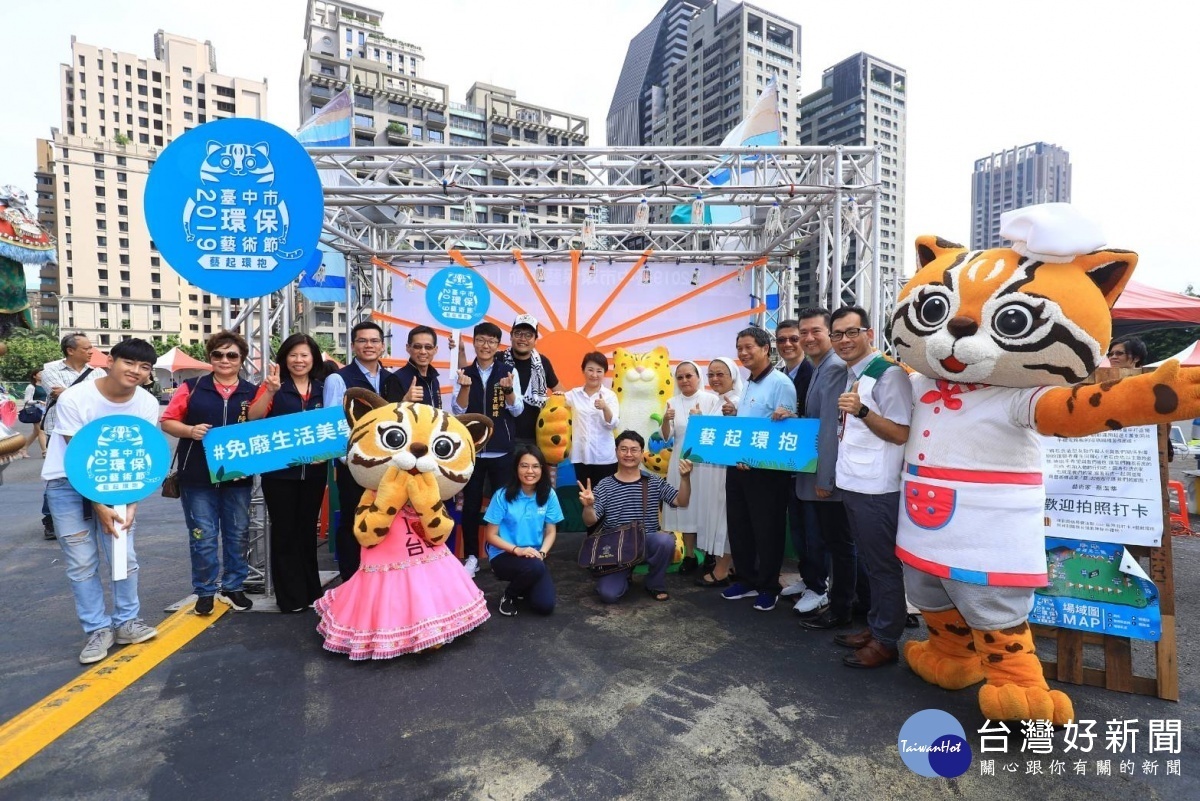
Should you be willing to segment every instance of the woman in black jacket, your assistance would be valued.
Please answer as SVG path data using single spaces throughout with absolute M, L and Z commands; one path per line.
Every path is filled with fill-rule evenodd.
M 263 494 L 270 520 L 270 560 L 276 601 L 282 613 L 302 612 L 323 594 L 317 566 L 316 541 L 318 522 L 326 484 L 326 462 L 320 462 L 263 473 L 261 477 Z M 293 334 L 282 343 L 250 409 L 250 420 L 309 411 L 322 406 L 324 368 L 319 347 L 315 340 L 304 334 Z

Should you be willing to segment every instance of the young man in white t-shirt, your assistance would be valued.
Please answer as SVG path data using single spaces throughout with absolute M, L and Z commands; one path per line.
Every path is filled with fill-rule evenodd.
M 116 344 L 110 352 L 108 375 L 91 382 L 80 383 L 63 391 L 57 405 L 57 419 L 41 476 L 47 483 L 47 496 L 58 542 L 62 548 L 79 619 L 88 638 L 79 658 L 84 665 L 103 660 L 112 644 L 135 644 L 153 638 L 158 632 L 139 619 L 140 605 L 137 590 L 138 568 L 133 541 L 136 503 L 127 505 L 126 520 L 122 520 L 111 507 L 87 501 L 69 484 L 63 459 L 70 439 L 91 421 L 113 415 L 133 415 L 157 427 L 160 407 L 155 397 L 141 387 L 151 372 L 156 356 L 153 346 L 141 339 L 129 339 Z M 127 558 L 128 578 L 112 582 L 113 612 L 108 614 L 100 572 L 102 548 L 111 565 L 114 536 L 128 536 Z

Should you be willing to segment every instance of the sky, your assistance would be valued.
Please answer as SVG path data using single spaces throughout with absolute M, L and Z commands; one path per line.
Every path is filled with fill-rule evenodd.
M 1158 0 L 1088 3 L 1012 0 L 1006 3 L 856 0 L 852 3 L 757 0 L 755 4 L 801 25 L 802 92 L 818 90 L 822 70 L 862 50 L 907 70 L 908 128 L 905 255 L 911 273 L 913 238 L 925 232 L 968 244 L 970 235 L 970 178 L 975 159 L 1037 140 L 1059 145 L 1071 153 L 1074 204 L 1101 224 L 1110 245 L 1140 254 L 1135 280 L 1178 292 L 1200 277 L 1187 248 L 1197 248 L 1195 187 L 1200 183 L 1200 162 L 1190 150 L 1196 139 L 1193 111 L 1191 28 L 1178 17 L 1178 6 Z M 57 66 L 70 58 L 70 38 L 149 57 L 157 29 L 213 42 L 220 73 L 268 79 L 268 120 L 293 131 L 298 124 L 298 83 L 306 5 L 304 0 L 207 0 L 193 3 L 152 0 L 48 0 L 42 4 L 23 2 L 5 10 L 6 112 L 0 127 L 0 182 L 34 192 L 35 140 L 62 126 Z M 425 77 L 450 85 L 451 99 L 462 100 L 472 82 L 483 81 L 515 90 L 519 99 L 589 117 L 593 145 L 604 145 L 604 121 L 629 41 L 660 9 L 662 0 L 518 0 L 373 0 L 384 13 L 384 33 L 423 47 Z

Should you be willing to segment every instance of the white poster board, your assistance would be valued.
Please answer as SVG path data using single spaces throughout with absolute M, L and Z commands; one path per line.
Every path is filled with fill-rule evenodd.
M 1161 546 L 1163 532 L 1162 491 L 1158 458 L 1158 427 L 1150 425 L 1106 432 L 1082 438 L 1044 438 L 1043 443 L 1044 475 L 1046 498 L 1046 536 L 1155 547 Z

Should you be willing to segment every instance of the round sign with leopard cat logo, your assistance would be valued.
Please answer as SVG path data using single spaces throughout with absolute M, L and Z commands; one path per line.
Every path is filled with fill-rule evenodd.
M 144 201 L 146 219 L 153 241 L 172 269 L 204 291 L 227 297 L 249 298 L 270 294 L 295 280 L 315 256 L 323 220 L 323 199 L 320 181 L 311 158 L 295 137 L 275 125 L 256 119 L 233 118 L 213 121 L 192 129 L 171 143 L 156 161 L 147 180 Z

